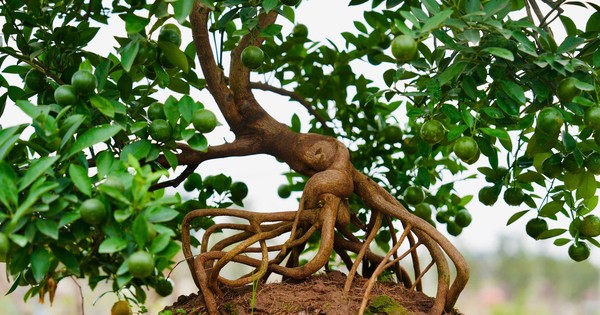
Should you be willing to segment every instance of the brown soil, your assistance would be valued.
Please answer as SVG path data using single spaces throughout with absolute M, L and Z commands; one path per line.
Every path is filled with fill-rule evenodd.
M 243 288 L 226 290 L 219 302 L 221 314 L 292 314 L 296 315 L 329 314 L 341 315 L 356 314 L 360 308 L 363 296 L 364 286 L 367 280 L 363 278 L 356 278 L 348 295 L 344 295 L 343 288 L 346 277 L 342 272 L 333 271 L 326 274 L 312 276 L 301 283 L 289 283 L 285 282 L 260 285 L 255 292 L 254 308 L 251 307 L 252 295 L 252 287 L 248 286 Z M 377 283 L 371 293 L 371 297 L 389 296 L 410 312 L 400 312 L 396 310 L 389 312 L 374 312 L 377 314 L 392 314 L 396 315 L 413 314 L 417 315 L 426 313 L 433 304 L 433 299 L 420 292 L 410 291 L 399 285 L 391 283 Z M 192 294 L 188 296 L 180 296 L 176 302 L 164 310 L 171 310 L 173 314 L 207 314 L 201 294 Z M 461 315 L 456 310 L 447 315 Z M 371 315 L 373 312 L 365 312 Z

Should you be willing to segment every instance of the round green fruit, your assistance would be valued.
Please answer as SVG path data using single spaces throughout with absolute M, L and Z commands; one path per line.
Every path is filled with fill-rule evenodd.
M 537 239 L 541 233 L 542 233 L 549 229 L 547 223 L 544 219 L 540 218 L 534 218 L 530 220 L 529 220 L 526 225 L 526 233 L 531 237 L 535 239 Z
M 537 118 L 537 129 L 547 134 L 556 134 L 560 132 L 560 130 L 564 123 L 564 119 L 562 115 L 559 110 L 553 107 L 546 107 L 539 112 Z
M 387 125 L 383 130 L 383 134 L 384 138 L 387 143 L 396 143 L 401 141 L 403 136 L 403 133 L 401 128 L 397 126 L 393 125 Z
M 420 132 L 421 138 L 426 142 L 431 145 L 436 144 L 443 140 L 445 137 L 445 129 L 443 125 L 440 121 L 434 120 L 429 120 L 424 123 L 421 127 Z
M 432 211 L 430 205 L 425 203 L 421 203 L 416 205 L 413 214 L 425 220 L 431 219 Z
M 596 152 L 595 152 L 591 154 L 585 159 L 585 165 L 588 171 L 596 175 L 600 175 L 600 153 Z
M 563 167 L 562 160 L 562 156 L 559 154 L 553 154 L 553 155 L 544 160 L 541 167 L 542 174 L 543 174 L 549 178 L 555 178 L 561 175 L 564 169 Z
M 80 70 L 75 72 L 71 78 L 71 84 L 76 92 L 82 95 L 88 95 L 94 93 L 97 86 L 97 81 L 95 76 L 92 72 L 85 70 Z
M 6 262 L 7 257 L 10 247 L 10 243 L 9 239 L 4 233 L 0 232 L 0 262 Z
M 189 192 L 190 192 L 196 189 L 201 189 L 203 184 L 202 178 L 200 174 L 196 173 L 191 173 L 187 178 L 184 183 L 184 189 Z
M 98 199 L 93 198 L 87 200 L 82 203 L 79 209 L 82 220 L 87 223 L 93 225 L 97 225 L 103 222 L 107 216 L 107 212 L 103 202 Z
M 570 258 L 577 262 L 579 262 L 587 259 L 590 255 L 590 250 L 586 243 L 582 242 L 576 242 L 571 245 L 568 250 L 568 254 Z
M 25 85 L 30 89 L 33 91 L 39 91 L 43 90 L 46 84 L 45 75 L 37 70 L 36 69 L 32 69 L 27 72 L 27 73 L 25 77 Z
M 155 290 L 160 296 L 165 297 L 169 295 L 173 292 L 173 285 L 170 280 L 164 279 L 160 279 L 155 288 Z
M 462 209 L 457 212 L 454 222 L 463 228 L 468 226 L 470 225 L 472 221 L 472 217 L 470 213 L 466 209 Z
M 447 223 L 447 231 L 450 235 L 455 236 L 461 235 L 463 228 L 458 225 L 457 223 L 451 221 Z
M 584 122 L 586 126 L 591 128 L 595 130 L 600 130 L 600 107 L 590 107 L 584 114 Z
M 456 155 L 463 161 L 469 161 L 475 157 L 479 151 L 478 145 L 476 141 L 471 137 L 461 137 L 454 143 L 453 150 Z
M 263 64 L 264 58 L 264 53 L 261 48 L 254 46 L 248 46 L 242 51 L 241 56 L 241 60 L 244 65 L 248 68 L 253 70 L 259 68 Z
M 179 28 L 175 25 L 173 24 L 165 24 L 161 29 L 159 33 L 158 40 L 161 41 L 169 42 L 179 47 L 180 46 L 182 41 L 181 38 L 181 32 Z
M 245 183 L 241 182 L 235 182 L 231 184 L 230 191 L 233 199 L 240 200 L 244 199 L 248 194 L 248 187 Z
M 400 35 L 393 39 L 391 45 L 392 55 L 400 62 L 408 62 L 414 59 L 416 55 L 417 51 L 417 43 L 411 36 L 407 35 Z
M 123 300 L 118 300 L 120 301 L 115 302 L 112 307 L 111 310 L 111 315 L 129 315 L 131 314 L 131 310 L 129 305 L 127 301 Z
M 158 142 L 165 142 L 171 139 L 172 135 L 172 128 L 166 120 L 162 119 L 157 119 L 151 123 L 149 132 L 151 137 Z
M 142 42 L 144 43 L 140 43 L 138 52 L 135 58 L 135 59 L 134 63 L 140 65 L 149 65 L 156 61 L 158 54 L 156 47 L 152 44 L 147 42 Z
M 127 259 L 129 272 L 133 277 L 138 278 L 144 278 L 152 274 L 154 270 L 154 259 L 150 253 L 141 250 L 134 253 Z
M 158 102 L 154 102 L 148 107 L 147 111 L 147 115 L 149 119 L 153 121 L 159 119 L 166 119 L 165 114 L 163 108 L 163 104 L 162 104 Z
M 491 186 L 486 186 L 481 189 L 478 193 L 478 198 L 481 203 L 485 205 L 490 206 L 494 205 L 498 198 L 498 193 L 497 193 L 495 188 Z
M 556 94 L 561 102 L 570 102 L 575 96 L 579 95 L 581 91 L 577 88 L 576 83 L 576 79 L 570 77 L 565 79 L 560 82 L 557 88 Z
M 288 185 L 283 184 L 279 186 L 277 192 L 280 198 L 286 198 L 290 197 L 291 193 L 291 189 L 289 185 Z
M 599 217 L 595 215 L 589 215 L 585 217 L 584 218 L 580 227 L 580 231 L 584 236 L 591 237 L 595 237 L 600 235 L 600 217 Z
M 504 200 L 508 205 L 513 206 L 517 206 L 521 205 L 524 200 L 524 194 L 521 188 L 511 187 L 506 190 L 504 194 Z
M 288 6 L 295 6 L 301 1 L 299 0 L 280 0 L 281 3 Z
M 564 158 L 563 162 L 563 166 L 566 171 L 572 173 L 576 174 L 581 172 L 584 168 L 578 164 L 574 154 L 569 154 Z
M 407 204 L 411 205 L 415 205 L 419 204 L 423 202 L 425 197 L 424 193 L 420 188 L 411 186 L 406 189 L 404 193 L 404 200 Z
M 215 115 L 212 111 L 205 109 L 201 109 L 196 111 L 193 115 L 192 120 L 193 125 L 196 130 L 202 133 L 208 133 L 212 131 L 216 128 L 217 124 L 217 119 Z
M 61 85 L 55 90 L 54 94 L 54 98 L 57 104 L 64 106 L 72 105 L 76 103 L 78 99 L 77 96 L 75 89 L 70 85 Z
M 293 36 L 299 38 L 306 38 L 308 35 L 308 29 L 306 25 L 302 24 L 298 24 L 294 26 L 292 33 Z

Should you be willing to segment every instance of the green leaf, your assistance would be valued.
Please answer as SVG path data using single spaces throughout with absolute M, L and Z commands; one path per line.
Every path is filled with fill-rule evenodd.
M 506 224 L 507 226 L 510 225 L 515 222 L 528 212 L 530 211 L 528 210 L 524 210 L 519 212 L 518 212 L 512 215 L 509 219 Z
M 174 11 L 174 16 L 177 21 L 181 24 L 185 22 L 192 11 L 194 3 L 195 0 L 175 0 L 172 4 Z
M 271 24 L 264 28 L 259 34 L 260 37 L 273 37 L 281 33 L 282 27 L 281 25 L 277 24 Z
M 539 215 L 543 217 L 551 217 L 563 209 L 564 203 L 564 201 L 551 201 L 543 206 L 539 211 Z
M 92 184 L 91 178 L 90 180 L 87 169 L 81 166 L 72 163 L 69 167 L 69 174 L 72 181 L 77 188 L 84 194 L 91 197 L 92 192 L 91 188 Z
M 39 159 L 31 163 L 30 167 L 22 178 L 18 182 L 18 191 L 21 192 L 43 174 L 57 161 L 60 156 L 47 156 Z
M 178 216 L 179 212 L 170 208 L 164 207 L 152 207 L 152 208 L 145 210 L 143 214 L 149 222 L 154 223 L 166 222 L 171 220 Z
M 120 158 L 125 161 L 129 155 L 133 155 L 137 160 L 141 160 L 146 158 L 150 152 L 152 148 L 152 144 L 150 140 L 146 139 L 144 139 L 137 141 L 133 142 L 125 146 L 122 151 Z
M 547 239 L 551 238 L 556 237 L 563 234 L 568 230 L 564 229 L 550 229 L 541 233 L 537 238 L 538 240 Z
M 171 239 L 169 235 L 165 234 L 161 234 L 154 238 L 153 240 L 150 247 L 149 251 L 153 254 L 157 254 L 162 251 L 169 245 L 170 239 Z
M 109 254 L 113 253 L 118 252 L 126 248 L 127 248 L 128 242 L 124 239 L 116 237 L 112 237 L 105 239 L 100 245 L 98 249 L 98 253 L 105 254 Z
M 144 216 L 140 215 L 138 216 L 137 216 L 133 223 L 132 228 L 132 232 L 135 240 L 139 248 L 144 248 L 145 243 L 148 239 L 148 230 L 149 228 L 148 223 Z
M 59 186 L 59 183 L 55 181 L 47 181 L 43 178 L 41 178 L 33 184 L 25 200 L 20 204 L 11 220 L 11 229 L 14 228 L 19 221 L 24 215 L 34 210 L 31 208 L 40 197 L 47 192 L 54 189 Z
M 55 240 L 58 240 L 59 236 L 59 228 L 57 222 L 53 221 L 49 219 L 37 219 L 35 222 L 37 229 L 43 234 Z
M 61 263 L 65 265 L 65 267 L 75 275 L 79 277 L 81 273 L 77 257 L 70 252 L 60 247 L 51 245 L 52 252 Z
M 33 252 L 31 258 L 31 268 L 34 278 L 38 283 L 42 281 L 48 273 L 50 266 L 52 256 L 46 249 L 42 247 L 37 247 Z
M 594 196 L 597 188 L 597 182 L 593 173 L 589 172 L 586 172 L 581 175 L 582 176 L 581 181 L 579 188 L 577 188 L 577 195 L 584 199 L 586 199 L 590 198 Z
M 30 117 L 35 120 L 37 118 L 41 115 L 41 111 L 39 107 L 34 105 L 30 102 L 25 100 L 16 100 L 16 105 L 26 114 Z
M 564 15 L 560 14 L 559 17 L 562 23 L 565 28 L 565 31 L 568 36 L 576 36 L 577 32 L 577 27 L 575 23 L 568 17 Z
M 571 134 L 567 132 L 563 132 L 562 135 L 563 144 L 565 147 L 566 152 L 572 152 L 575 150 L 577 143 L 573 136 L 569 135 Z
M 120 51 L 121 57 L 121 63 L 124 70 L 128 72 L 130 71 L 132 66 L 138 53 L 140 45 L 138 41 L 134 40 L 135 41 L 131 41 Z
M 444 22 L 453 14 L 453 10 L 451 9 L 447 9 L 436 14 L 432 17 L 426 20 L 421 30 L 422 33 L 427 33 L 437 29 L 441 27 Z
M 503 91 L 512 99 L 520 104 L 525 104 L 527 99 L 526 100 L 525 94 L 523 89 L 520 85 L 516 83 L 511 81 L 503 80 L 501 83 Z
M 185 54 L 174 44 L 169 42 L 163 41 L 158 41 L 158 45 L 164 55 L 169 62 L 183 70 L 186 74 L 189 70 L 189 66 L 187 58 Z
M 497 57 L 511 61 L 514 61 L 514 57 L 513 53 L 509 50 L 504 48 L 496 47 L 488 47 L 484 49 L 481 51 L 489 53 Z
M 17 176 L 11 166 L 5 162 L 0 160 L 0 202 L 8 209 L 12 209 L 11 205 L 16 207 L 18 203 L 18 192 L 16 184 L 17 180 Z
M 81 135 L 77 139 L 62 159 L 66 159 L 79 152 L 86 148 L 90 147 L 94 145 L 108 140 L 122 130 L 121 126 L 115 125 L 109 125 L 107 124 L 94 127 Z
M 510 141 L 510 137 L 507 131 L 503 129 L 482 128 L 481 128 L 480 130 L 484 133 L 490 136 L 495 137 L 502 140 Z
M 188 144 L 192 149 L 198 151 L 202 152 L 206 152 L 208 149 L 208 142 L 206 138 L 203 134 L 196 133 L 196 134 L 189 139 Z
M 278 6 L 279 2 L 279 0 L 266 0 L 262 1 L 262 6 L 265 11 L 266 12 L 268 13 L 269 12 Z
M 577 47 L 585 42 L 585 39 L 583 38 L 578 37 L 568 36 L 561 44 L 557 49 L 557 54 L 561 54 L 575 50 Z
M 563 246 L 571 242 L 573 240 L 566 238 L 559 238 L 555 240 L 554 240 L 553 244 L 557 246 Z
M 90 101 L 92 105 L 93 106 L 97 109 L 104 115 L 110 118 L 114 118 L 115 110 L 114 106 L 110 101 L 99 95 L 94 95 L 90 97 Z
M 150 22 L 148 18 L 139 17 L 133 13 L 129 12 L 127 15 L 125 19 L 126 25 L 125 27 L 128 34 L 136 34 L 142 31 L 149 23 Z

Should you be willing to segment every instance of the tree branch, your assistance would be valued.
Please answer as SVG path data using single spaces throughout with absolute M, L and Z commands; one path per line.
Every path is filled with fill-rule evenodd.
M 204 77 L 207 83 L 207 88 L 215 100 L 221 112 L 222 113 L 234 132 L 236 132 L 237 128 L 241 124 L 242 118 L 235 105 L 231 90 L 228 87 L 225 81 L 225 77 L 221 68 L 216 64 L 210 42 L 208 27 L 208 21 L 209 9 L 200 5 L 198 2 L 195 2 L 190 18 L 193 39 L 197 54 Z
M 289 97 L 293 100 L 296 101 L 305 107 L 322 125 L 325 130 L 329 128 L 326 124 L 326 119 L 319 113 L 316 110 L 312 105 L 312 104 L 299 94 L 295 92 L 273 86 L 265 83 L 259 82 L 250 82 L 249 85 L 251 89 L 256 89 L 273 92 L 280 95 Z

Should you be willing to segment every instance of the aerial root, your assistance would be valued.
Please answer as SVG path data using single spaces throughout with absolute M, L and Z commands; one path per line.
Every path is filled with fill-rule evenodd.
M 384 272 L 388 271 L 395 275 L 395 280 L 409 290 L 422 291 L 425 275 L 430 273 L 437 282 L 434 304 L 428 314 L 440 314 L 451 309 L 468 278 L 468 270 L 463 258 L 447 239 L 426 222 L 406 211 L 392 211 L 385 207 L 398 207 L 388 202 L 372 204 L 372 214 L 367 224 L 362 224 L 365 232 L 364 241 L 358 238 L 339 222 L 339 211 L 347 211 L 344 200 L 332 194 L 321 194 L 317 208 L 273 213 L 260 213 L 231 209 L 208 209 L 191 211 L 183 220 L 182 235 L 183 251 L 194 280 L 203 295 L 209 314 L 220 314 L 216 303 L 223 287 L 237 287 L 265 280 L 273 273 L 281 275 L 286 279 L 301 280 L 310 276 L 327 265 L 332 252 L 336 252 L 349 271 L 343 292 L 349 292 L 352 283 L 358 273 L 359 267 L 363 263 L 362 276 L 368 276 L 359 314 L 364 313 L 375 285 Z M 246 220 L 247 224 L 233 223 L 218 223 L 206 229 L 203 236 L 199 255 L 193 256 L 190 244 L 190 230 L 193 219 L 201 217 L 215 217 L 222 216 Z M 390 230 L 392 247 L 384 257 L 371 251 L 371 244 L 384 224 Z M 308 239 L 320 230 L 320 246 L 315 256 L 305 264 L 299 265 L 299 254 L 303 251 Z M 252 271 L 236 279 L 227 279 L 221 275 L 222 269 L 231 262 L 252 267 Z M 233 233 L 210 246 L 210 241 L 216 232 L 230 229 Z M 418 250 L 427 251 L 432 260 L 421 270 Z M 452 283 L 449 261 L 452 261 L 456 274 Z M 288 238 L 282 243 L 276 239 L 287 234 Z M 401 228 L 395 227 L 393 219 L 401 222 Z M 412 273 L 408 272 L 403 265 L 412 266 Z

